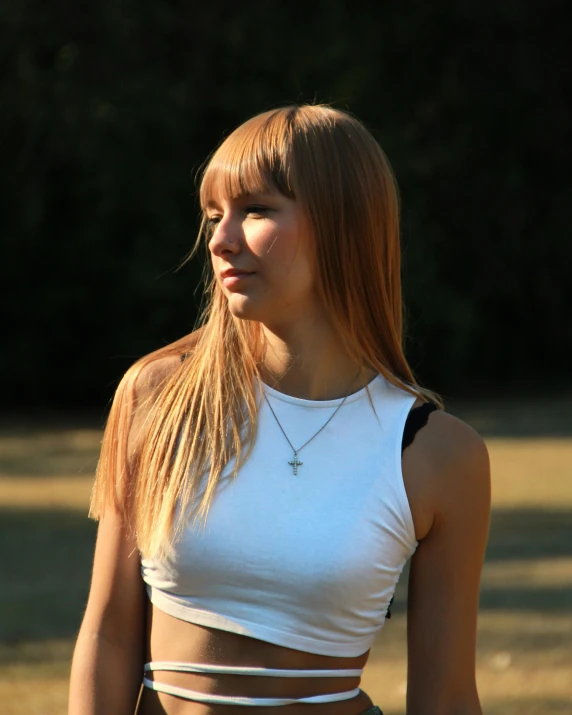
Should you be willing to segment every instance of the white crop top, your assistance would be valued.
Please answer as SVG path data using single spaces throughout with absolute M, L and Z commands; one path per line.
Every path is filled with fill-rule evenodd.
M 347 657 L 359 656 L 369 649 L 385 620 L 385 615 L 403 567 L 417 546 L 411 512 L 404 487 L 401 466 L 401 448 L 405 420 L 416 398 L 379 375 L 368 385 L 377 416 L 369 403 L 366 388 L 348 397 L 331 422 L 297 455 L 302 463 L 293 474 L 293 453 L 265 400 L 261 397 L 257 438 L 252 453 L 235 480 L 225 479 L 220 485 L 203 533 L 189 527 L 164 561 L 142 558 L 142 573 L 151 602 L 161 610 L 181 620 L 228 631 L 311 653 Z M 291 397 L 264 385 L 265 393 L 292 444 L 298 448 L 326 422 L 342 399 L 315 401 Z M 223 474 L 231 473 L 230 464 Z

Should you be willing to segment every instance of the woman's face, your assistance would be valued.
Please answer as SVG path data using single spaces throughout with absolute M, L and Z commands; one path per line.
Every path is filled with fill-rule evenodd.
M 277 192 L 250 194 L 232 198 L 216 191 L 205 208 L 211 234 L 208 245 L 216 278 L 227 298 L 230 312 L 238 318 L 258 321 L 270 328 L 278 329 L 301 319 L 314 309 L 318 302 L 314 292 L 310 247 L 311 234 L 306 219 L 297 203 Z

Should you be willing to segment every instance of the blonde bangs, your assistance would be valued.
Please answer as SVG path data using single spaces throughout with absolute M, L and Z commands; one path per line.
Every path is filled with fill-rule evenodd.
M 234 198 L 255 193 L 278 192 L 290 198 L 295 198 L 291 180 L 291 166 L 292 145 L 288 117 L 279 111 L 271 111 L 253 118 L 238 128 L 218 148 L 208 163 L 202 177 L 199 195 L 201 207 L 204 212 L 209 203 L 221 192 L 227 197 Z

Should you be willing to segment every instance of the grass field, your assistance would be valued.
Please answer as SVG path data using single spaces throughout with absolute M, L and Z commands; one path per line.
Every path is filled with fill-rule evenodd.
M 482 584 L 477 671 L 481 698 L 486 715 L 570 715 L 572 711 L 572 395 L 561 399 L 521 400 L 448 405 L 448 410 L 473 425 L 486 439 L 491 458 L 493 482 L 493 518 Z M 88 591 L 95 527 L 85 516 L 101 434 L 97 429 L 44 422 L 20 425 L 5 420 L 0 429 L 0 562 L 4 571 L 0 583 L 0 711 L 5 715 L 59 715 L 66 712 L 68 674 L 75 635 L 79 626 Z M 392 617 L 376 644 L 361 685 L 388 715 L 404 714 L 405 678 L 405 579 L 401 580 Z

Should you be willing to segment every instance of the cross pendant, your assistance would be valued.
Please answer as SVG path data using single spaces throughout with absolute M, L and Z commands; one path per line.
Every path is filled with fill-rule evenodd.
M 298 466 L 304 465 L 303 464 L 303 463 L 297 459 L 297 452 L 294 453 L 294 458 L 293 460 L 288 462 L 289 464 L 293 466 L 293 474 L 297 476 Z

